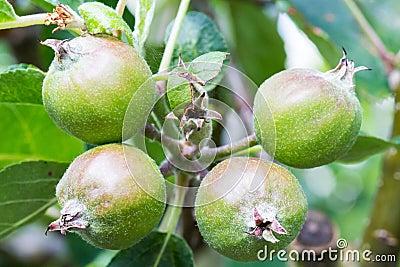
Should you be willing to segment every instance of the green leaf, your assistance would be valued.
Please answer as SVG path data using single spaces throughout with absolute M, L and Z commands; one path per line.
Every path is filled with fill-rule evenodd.
M 16 20 L 18 16 L 16 14 L 11 4 L 6 0 L 0 0 L 0 23 L 12 21 Z
M 57 127 L 48 116 L 42 105 L 30 105 L 16 104 L 0 103 L 0 115 L 1 119 L 0 130 L 0 168 L 13 163 L 30 160 L 39 160 L 54 161 L 69 162 L 84 151 L 84 144 L 79 140 L 66 134 Z
M 297 12 L 290 12 L 299 15 L 298 12 L 304 17 L 307 23 L 297 25 L 302 29 L 308 28 L 313 30 L 304 30 L 309 36 L 316 35 L 322 36 L 327 35 L 329 39 L 333 41 L 337 48 L 337 52 L 333 54 L 337 57 L 337 61 L 329 60 L 331 67 L 335 67 L 341 56 L 341 47 L 345 47 L 350 58 L 355 60 L 356 65 L 363 65 L 373 69 L 373 72 L 361 72 L 356 74 L 356 89 L 360 97 L 367 98 L 370 96 L 381 97 L 387 97 L 391 93 L 388 86 L 384 66 L 380 58 L 371 54 L 372 47 L 365 34 L 361 29 L 348 9 L 341 0 L 290 0 Z M 332 58 L 332 50 L 320 45 L 320 43 L 316 43 L 322 55 L 326 58 Z M 383 2 L 379 1 L 380 5 Z
M 41 94 L 42 88 L 42 84 L 45 74 L 39 69 L 32 65 L 22 64 L 17 65 L 13 65 L 9 67 L 4 72 L 0 73 L 0 102 L 21 103 L 42 104 L 42 98 Z
M 112 260 L 108 266 L 109 267 L 141 266 L 153 266 L 161 249 L 167 234 L 159 232 L 152 232 L 138 243 L 132 247 L 128 249 L 120 251 Z M 158 266 L 181 267 L 190 267 L 194 265 L 192 252 L 186 242 L 179 236 L 172 234 L 158 265 Z
M 218 83 L 223 77 L 222 66 L 227 57 L 227 46 L 225 40 L 211 19 L 202 13 L 196 12 L 189 12 L 185 17 L 179 34 L 176 43 L 171 66 L 176 66 L 180 55 L 184 62 L 191 62 L 188 66 L 188 72 L 196 77 L 200 80 L 206 82 L 213 80 L 213 83 Z M 169 77 L 167 85 L 167 94 L 172 110 L 184 103 L 190 103 L 191 99 L 190 85 L 186 79 L 173 75 Z M 168 40 L 172 26 L 174 22 L 171 22 L 167 29 L 165 42 Z M 207 83 L 204 89 L 208 91 L 212 90 L 216 85 L 211 83 Z M 175 114 L 179 114 L 179 111 L 174 111 Z M 177 71 L 176 67 L 173 71 Z
M 392 147 L 400 149 L 400 140 L 394 139 L 390 141 L 383 140 L 376 137 L 364 135 L 365 134 L 360 134 L 357 139 L 353 147 L 342 157 L 338 161 L 347 163 L 358 162 L 362 161 L 371 156 L 383 152 Z
M 55 190 L 56 185 L 69 165 L 65 163 L 38 161 L 36 162 L 25 162 L 18 164 L 9 166 L 0 172 L 0 204 L 2 216 L 0 216 L 0 239 L 13 231 L 26 224 L 36 219 L 40 216 L 51 206 L 56 203 Z
M 139 0 L 136 2 L 135 21 L 135 25 L 133 35 L 134 41 L 134 45 L 137 51 L 143 56 L 143 49 L 144 45 L 149 33 L 151 23 L 152 23 L 155 8 L 156 0 Z
M 185 79 L 181 77 L 174 75 L 172 75 L 168 77 L 167 88 L 167 95 L 170 106 L 176 116 L 177 115 L 182 114 L 185 107 L 180 105 L 187 103 L 188 105 L 191 101 L 191 95 L 190 86 L 189 82 Z M 178 110 L 175 108 L 179 107 L 179 109 Z
M 231 41 L 235 51 L 238 61 L 246 74 L 258 85 L 260 84 L 270 76 L 284 69 L 285 58 L 286 56 L 283 42 L 277 31 L 276 19 L 268 17 L 263 10 L 252 1 L 228 1 L 230 6 L 230 19 L 233 37 Z
M 220 82 L 222 80 L 223 76 L 222 70 L 224 62 L 229 54 L 225 52 L 210 52 L 200 56 L 196 58 L 190 63 L 188 68 L 190 73 L 194 75 L 202 81 L 206 83 L 205 90 L 209 91 L 215 88 L 215 84 Z M 212 83 L 208 83 L 208 82 L 212 80 Z
M 227 52 L 227 45 L 225 40 L 212 20 L 207 16 L 198 12 L 188 12 L 184 19 L 175 45 L 175 49 L 173 53 L 173 57 L 170 66 L 177 66 L 179 55 L 181 55 L 183 62 L 190 62 L 199 56 L 212 51 L 216 51 Z M 174 21 L 172 21 L 168 26 L 166 31 L 165 44 L 169 37 Z
M 97 2 L 90 2 L 83 4 L 78 8 L 79 12 L 82 16 L 88 28 L 88 31 L 92 34 L 107 34 L 112 35 L 116 30 L 120 30 L 124 33 L 129 44 L 133 46 L 133 35 L 131 30 L 128 25 L 123 19 L 122 17 L 117 14 L 115 10 L 101 3 Z
M 196 58 L 188 65 L 187 70 L 180 67 L 175 68 L 172 73 L 179 70 L 184 72 L 187 71 L 191 75 L 200 81 L 205 83 L 204 89 L 208 91 L 213 90 L 223 77 L 223 64 L 229 54 L 225 52 L 220 52 L 210 52 L 202 55 Z M 168 78 L 167 89 L 167 95 L 171 109 L 174 109 L 182 104 L 187 104 L 191 102 L 191 91 L 189 82 L 185 79 L 176 75 L 172 75 Z M 181 106 L 179 110 L 174 110 L 175 115 L 182 114 L 184 106 Z

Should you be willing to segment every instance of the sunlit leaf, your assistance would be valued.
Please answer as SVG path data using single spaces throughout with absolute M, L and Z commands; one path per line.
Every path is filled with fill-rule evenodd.
M 13 21 L 17 19 L 17 16 L 11 4 L 6 0 L 0 0 L 0 23 L 5 22 Z
M 30 65 L 22 64 L 17 65 L 13 65 L 0 74 L 0 102 L 21 103 L 42 104 L 42 84 L 45 74 L 39 69 L 34 66 Z
M 80 13 L 84 19 L 89 32 L 93 34 L 107 34 L 111 35 L 118 30 L 123 32 L 126 36 L 127 42 L 132 45 L 133 43 L 133 35 L 131 30 L 128 25 L 123 19 L 122 17 L 118 15 L 114 9 L 103 4 L 99 2 L 89 2 L 81 5 L 78 9 Z
M 135 21 L 135 26 L 133 34 L 134 41 L 134 45 L 136 49 L 139 53 L 143 55 L 143 47 L 149 33 L 151 23 L 152 23 L 155 8 L 156 0 L 140 0 L 136 2 Z
M 42 105 L 21 105 L 2 103 L 0 107 L 1 124 L 0 125 L 0 168 L 13 163 L 30 160 L 40 160 L 69 162 L 84 151 L 84 144 L 79 140 L 70 136 L 58 128 L 48 116 Z

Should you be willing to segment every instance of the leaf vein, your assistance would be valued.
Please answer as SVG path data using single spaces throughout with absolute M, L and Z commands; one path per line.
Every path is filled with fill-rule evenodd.
M 59 179 L 53 178 L 48 178 L 44 179 L 40 179 L 24 181 L 17 181 L 1 184 L 0 187 L 4 187 L 12 185 L 22 185 L 31 184 L 46 183 L 59 181 Z
M 52 199 L 44 199 L 38 198 L 36 199 L 21 199 L 5 201 L 6 202 L 0 202 L 0 206 L 4 206 L 14 204 L 24 203 L 29 202 L 47 202 Z
M 29 215 L 20 220 L 15 223 L 9 228 L 3 229 L 5 230 L 0 231 L 0 238 L 4 236 L 8 233 L 12 231 L 20 226 L 24 224 L 40 213 L 45 211 L 48 208 L 56 203 L 56 198 L 55 198 L 48 200 L 49 202 L 45 205 L 35 211 L 34 211 Z

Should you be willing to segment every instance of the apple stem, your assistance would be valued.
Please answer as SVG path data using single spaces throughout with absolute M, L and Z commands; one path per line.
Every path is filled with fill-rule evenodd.
M 167 42 L 159 68 L 158 73 L 152 77 L 156 80 L 158 92 L 161 97 L 161 101 L 158 101 L 155 107 L 154 114 L 158 117 L 161 122 L 164 122 L 166 116 L 170 111 L 168 106 L 166 103 L 165 95 L 166 81 L 168 78 L 168 74 L 165 73 L 169 67 L 175 47 L 176 40 L 177 40 L 182 23 L 186 15 L 190 2 L 190 0 L 182 0 L 180 3 L 173 27 L 172 27 L 170 35 Z
M 0 30 L 7 29 L 23 27 L 26 27 L 36 25 L 43 25 L 45 20 L 48 15 L 47 13 L 39 13 L 41 14 L 36 14 L 24 16 L 18 16 L 16 20 L 7 22 L 0 23 Z
M 181 26 L 184 19 L 190 3 L 190 0 L 181 0 L 180 5 L 176 16 L 175 21 L 173 26 L 169 37 L 164 51 L 162 59 L 160 64 L 158 73 L 160 73 L 168 69 L 170 64 L 175 46 L 176 41 L 178 37 Z
M 171 203 L 173 204 L 168 205 L 166 212 L 163 218 L 159 227 L 159 232 L 166 232 L 167 234 L 162 247 L 155 262 L 154 266 L 158 266 L 159 263 L 167 245 L 172 234 L 175 230 L 178 224 L 186 194 L 189 177 L 188 175 L 182 172 L 178 172 L 176 179 L 176 184 L 178 185 L 173 193 Z
M 215 161 L 219 160 L 236 153 L 242 153 L 246 152 L 248 153 L 261 151 L 258 145 L 257 139 L 254 133 L 248 136 L 247 136 L 242 139 L 232 143 L 218 147 L 208 148 L 201 150 L 202 155 L 206 156 L 215 155 Z M 145 127 L 145 136 L 150 139 L 161 143 L 161 136 L 163 141 L 171 145 L 178 145 L 182 147 L 185 146 L 189 146 L 189 144 L 165 135 L 162 136 L 162 133 L 152 124 L 147 124 Z M 184 148 L 181 149 L 184 150 Z
M 67 29 L 79 35 L 86 31 L 86 26 L 83 19 L 67 5 L 58 4 L 53 11 L 53 13 L 41 13 L 23 16 L 17 16 L 15 20 L 7 22 L 0 23 L 0 30 L 7 29 L 25 27 L 37 25 L 44 25 L 57 24 L 57 27 L 52 31 L 53 33 L 58 30 L 62 30 Z
M 215 160 L 218 160 L 224 158 L 233 154 L 237 152 L 241 152 L 245 151 L 254 146 L 258 145 L 257 139 L 254 133 L 244 138 L 233 143 L 218 147 L 205 149 L 206 150 L 202 150 L 202 155 L 210 155 L 215 154 Z
M 119 0 L 115 9 L 117 14 L 122 17 L 123 14 L 127 3 L 127 0 Z
M 188 185 L 189 178 L 188 174 L 182 172 L 178 172 L 176 179 L 176 183 L 178 186 L 174 192 L 171 201 L 172 205 L 171 203 L 168 207 L 165 215 L 159 227 L 159 231 L 164 232 L 173 232 L 176 228 L 179 218 L 183 204 L 187 189 L 186 190 L 187 183 Z
M 154 74 L 152 77 L 153 81 L 157 82 L 160 81 L 167 81 L 168 79 L 171 75 L 170 73 L 156 73 L 158 74 Z

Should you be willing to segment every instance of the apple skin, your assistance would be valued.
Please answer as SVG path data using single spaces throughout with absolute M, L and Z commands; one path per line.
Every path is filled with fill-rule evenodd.
M 119 144 L 107 144 L 87 151 L 76 158 L 69 167 L 56 187 L 56 195 L 61 208 L 61 218 L 50 224 L 48 230 L 53 231 L 60 230 L 63 235 L 68 231 L 77 233 L 87 242 L 97 247 L 105 249 L 122 249 L 132 246 L 153 230 L 159 222 L 164 212 L 166 200 L 166 191 L 164 179 L 157 166 L 152 159 L 139 149 L 131 146 Z
M 318 71 L 307 69 L 292 69 L 280 72 L 267 79 L 260 87 L 255 97 L 253 112 L 254 112 L 254 128 L 258 141 L 264 149 L 268 153 L 280 162 L 289 166 L 300 168 L 310 168 L 324 165 L 330 163 L 344 155 L 355 143 L 361 126 L 362 118 L 362 108 L 354 92 L 351 81 L 345 80 L 338 80 L 329 73 L 322 73 Z
M 146 62 L 131 46 L 111 37 L 97 37 L 89 35 L 75 38 L 69 41 L 59 41 L 56 47 L 52 45 L 56 55 L 44 79 L 42 90 L 43 103 L 46 110 L 55 123 L 63 130 L 87 143 L 96 145 L 115 142 L 120 142 L 142 129 L 155 100 L 156 94 L 154 83 L 149 80 L 151 72 Z M 128 125 L 123 125 L 126 111 L 135 92 L 135 103 L 131 103 L 130 112 L 135 114 L 134 120 L 129 120 Z
M 268 250 L 277 252 L 287 246 L 297 235 L 304 224 L 307 208 L 307 201 L 303 191 L 296 178 L 288 170 L 277 164 L 257 158 L 233 157 L 221 162 L 212 169 L 201 182 L 196 198 L 195 207 L 196 220 L 201 234 L 208 245 L 224 256 L 239 261 L 247 262 L 259 260 L 257 254 L 267 246 Z M 267 240 L 262 237 L 250 234 L 253 228 L 249 228 L 254 218 L 254 208 L 258 209 L 261 214 L 268 215 L 263 218 L 275 219 L 286 230 L 286 234 L 275 229 L 277 233 L 271 233 L 276 237 Z

